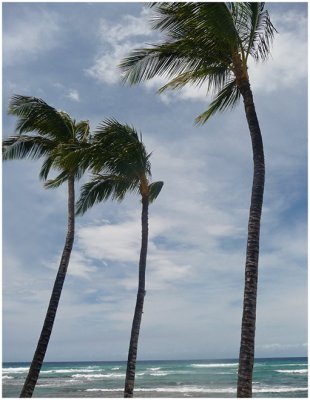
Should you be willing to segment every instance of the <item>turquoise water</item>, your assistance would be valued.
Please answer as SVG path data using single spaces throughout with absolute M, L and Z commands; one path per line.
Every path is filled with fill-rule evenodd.
M 224 360 L 199 360 L 177 361 L 138 361 L 136 373 L 135 397 L 172 397 L 176 398 L 187 397 L 202 397 L 206 398 L 225 397 L 236 397 L 237 368 L 238 368 L 237 360 Z M 126 368 L 126 362 L 76 362 L 52 363 L 44 363 L 33 397 L 122 397 Z M 308 397 L 308 369 L 307 358 L 279 358 L 275 359 L 257 359 L 254 366 L 253 387 L 253 397 L 287 397 L 291 398 Z M 2 372 L 3 392 L 3 397 L 18 397 L 29 366 L 27 363 L 4 363 Z

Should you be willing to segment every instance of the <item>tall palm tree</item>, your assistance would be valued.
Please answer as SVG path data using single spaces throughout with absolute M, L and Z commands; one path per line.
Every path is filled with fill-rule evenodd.
M 167 89 L 178 89 L 187 84 L 200 85 L 207 82 L 207 92 L 215 93 L 214 98 L 206 112 L 196 118 L 196 122 L 202 124 L 215 113 L 233 107 L 242 96 L 252 143 L 254 169 L 251 202 L 249 217 L 245 272 L 245 281 L 237 393 L 238 397 L 252 397 L 252 375 L 254 360 L 254 348 L 259 247 L 260 225 L 263 200 L 265 168 L 262 137 L 255 109 L 248 73 L 248 61 L 250 56 L 256 61 L 263 61 L 267 59 L 275 30 L 263 3 L 243 2 L 218 3 L 214 2 L 170 3 L 151 3 L 154 10 L 153 27 L 165 33 L 165 40 L 150 47 L 135 50 L 121 62 L 120 66 L 124 73 L 124 81 L 133 85 L 160 75 L 168 78 L 169 82 L 158 91 L 162 92 Z
M 81 176 L 80 168 L 67 168 L 62 165 L 62 159 L 66 153 L 64 149 L 66 144 L 86 143 L 89 133 L 89 121 L 76 122 L 66 113 L 55 109 L 39 98 L 16 95 L 11 98 L 9 106 L 9 114 L 18 117 L 16 130 L 18 134 L 3 140 L 3 160 L 10 160 L 27 158 L 36 159 L 43 157 L 44 161 L 40 171 L 40 178 L 46 180 L 52 168 L 59 170 L 59 175 L 54 179 L 46 182 L 46 187 L 57 187 L 67 180 L 68 186 L 68 219 L 66 239 L 62 255 L 43 326 L 28 374 L 21 392 L 20 397 L 32 397 L 45 356 L 52 330 L 62 290 L 74 241 L 75 209 L 75 180 Z M 31 131 L 35 135 L 29 135 Z
M 137 297 L 131 333 L 126 374 L 124 397 L 133 397 L 138 343 L 145 293 L 145 282 L 148 236 L 148 214 L 149 204 L 156 199 L 162 188 L 163 182 L 150 182 L 151 174 L 151 167 L 149 159 L 151 154 L 147 154 L 144 144 L 134 128 L 111 119 L 103 122 L 98 129 L 93 139 L 93 145 L 88 162 L 94 173 L 92 179 L 81 188 L 81 196 L 77 203 L 77 213 L 82 214 L 95 203 L 111 198 L 117 200 L 122 200 L 128 191 L 138 192 L 141 197 L 142 207 L 141 221 L 142 227 L 142 235 L 139 266 L 139 276 Z M 101 156 L 105 151 L 109 155 L 105 158 Z

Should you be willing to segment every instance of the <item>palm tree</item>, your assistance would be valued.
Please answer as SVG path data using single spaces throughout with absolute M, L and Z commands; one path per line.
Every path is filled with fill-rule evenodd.
M 134 128 L 111 119 L 103 122 L 99 127 L 93 139 L 93 146 L 87 161 L 94 172 L 92 179 L 81 188 L 81 196 L 77 203 L 77 213 L 82 214 L 95 203 L 111 198 L 121 201 L 128 191 L 138 192 L 141 196 L 142 208 L 141 220 L 142 226 L 142 235 L 139 266 L 139 276 L 137 297 L 131 333 L 126 374 L 124 397 L 133 397 L 138 342 L 145 295 L 145 282 L 148 236 L 148 214 L 149 204 L 156 199 L 162 188 L 163 182 L 150 182 L 151 172 L 151 167 L 149 159 L 151 154 L 147 154 L 144 144 Z M 101 157 L 105 152 L 108 157 Z
M 80 168 L 66 168 L 61 164 L 65 153 L 65 145 L 81 143 L 86 142 L 89 134 L 89 121 L 83 121 L 77 122 L 71 119 L 67 113 L 55 109 L 39 98 L 16 95 L 11 98 L 9 106 L 9 114 L 18 117 L 16 129 L 18 134 L 3 140 L 3 159 L 8 160 L 28 158 L 38 159 L 43 157 L 44 161 L 40 171 L 40 178 L 46 180 L 51 169 L 55 168 L 61 173 L 54 179 L 46 182 L 45 187 L 59 187 L 64 181 L 68 181 L 68 218 L 67 233 L 64 247 L 46 315 L 42 329 L 28 374 L 23 387 L 20 397 L 32 397 L 45 356 L 52 330 L 68 266 L 74 240 L 75 210 L 75 180 L 81 176 Z M 36 135 L 29 135 L 30 131 Z
M 207 82 L 207 92 L 215 93 L 213 100 L 206 112 L 196 118 L 196 122 L 202 124 L 215 113 L 235 106 L 242 96 L 252 143 L 254 170 L 249 220 L 245 270 L 245 281 L 237 393 L 238 397 L 252 397 L 252 375 L 254 360 L 254 350 L 259 246 L 260 224 L 263 200 L 265 168 L 262 137 L 255 109 L 248 73 L 248 61 L 250 56 L 256 61 L 263 61 L 267 59 L 275 30 L 263 3 L 241 2 L 219 3 L 215 2 L 163 3 L 151 3 L 154 10 L 153 27 L 165 33 L 165 40 L 149 47 L 135 50 L 121 62 L 120 66 L 124 73 L 124 81 L 133 85 L 160 75 L 169 79 L 168 83 L 161 88 L 159 92 L 169 89 L 179 89 L 188 84 L 200 85 Z

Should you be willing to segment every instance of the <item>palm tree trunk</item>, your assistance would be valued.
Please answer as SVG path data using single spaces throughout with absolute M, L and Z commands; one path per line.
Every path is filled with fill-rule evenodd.
M 43 362 L 48 345 L 52 330 L 64 282 L 74 241 L 75 208 L 74 203 L 75 203 L 74 184 L 74 176 L 70 175 L 68 178 L 68 221 L 67 234 L 64 248 L 58 271 L 51 296 L 48 308 L 41 333 L 33 359 L 26 379 L 20 397 L 32 397 L 33 392 L 36 385 Z
M 245 280 L 243 310 L 241 334 L 237 391 L 237 397 L 252 397 L 252 377 L 254 361 L 255 339 L 256 309 L 259 249 L 260 224 L 263 201 L 265 169 L 263 143 L 258 120 L 256 113 L 249 81 L 245 79 L 241 83 L 239 87 L 241 93 L 243 97 L 246 116 L 250 132 L 252 144 L 254 168 L 250 211 L 249 215 L 245 273 Z
M 139 334 L 143 310 L 144 298 L 146 293 L 145 290 L 145 280 L 146 264 L 148 240 L 148 211 L 149 201 L 148 196 L 142 196 L 142 215 L 141 219 L 142 225 L 142 237 L 139 266 L 139 281 L 137 297 L 135 311 L 132 326 L 130 342 L 127 365 L 126 377 L 125 384 L 124 397 L 133 397 L 137 353 Z

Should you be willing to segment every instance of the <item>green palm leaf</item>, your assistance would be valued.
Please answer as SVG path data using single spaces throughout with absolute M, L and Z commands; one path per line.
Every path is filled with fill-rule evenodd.
M 127 177 L 123 176 L 107 175 L 95 175 L 91 180 L 91 181 L 83 185 L 81 189 L 80 197 L 76 205 L 76 213 L 80 215 L 84 214 L 87 210 L 97 203 L 108 200 L 110 198 L 113 200 L 122 201 L 124 197 L 127 192 L 137 190 L 137 182 L 129 181 Z
M 68 176 L 68 172 L 66 171 L 62 171 L 56 178 L 52 179 L 49 180 L 45 182 L 44 186 L 47 188 L 57 188 L 62 185 L 66 180 L 67 182 Z
M 156 181 L 158 182 L 154 182 L 149 185 L 149 201 L 152 202 L 157 198 L 164 184 L 164 182 L 160 181 Z
M 21 135 L 13 136 L 3 140 L 2 145 L 2 152 L 3 160 L 7 160 L 20 159 L 26 158 L 37 159 L 48 154 L 52 150 L 54 146 L 53 142 L 49 139 L 44 137 L 37 136 Z
M 81 191 L 81 195 L 77 203 L 77 213 L 82 214 L 96 203 L 109 199 L 121 201 L 127 192 L 139 192 L 142 196 L 148 194 L 150 201 L 155 199 L 158 195 L 163 183 L 158 183 L 149 185 L 148 181 L 151 176 L 150 154 L 148 154 L 142 141 L 142 135 L 137 132 L 135 128 L 127 124 L 123 124 L 112 118 L 103 121 L 99 124 L 92 138 L 92 142 L 82 155 L 82 153 L 71 152 L 69 156 L 72 161 L 72 158 L 81 156 L 80 165 L 84 169 L 88 167 L 94 174 L 90 181 L 83 186 Z
M 69 155 L 76 150 L 81 151 L 88 147 L 90 134 L 89 129 L 89 121 L 84 121 L 76 122 L 65 111 L 58 111 L 40 99 L 28 96 L 14 95 L 10 101 L 8 113 L 18 118 L 16 129 L 19 134 L 15 135 L 3 140 L 2 146 L 3 152 L 3 160 L 7 160 L 27 158 L 37 159 L 43 157 L 45 157 L 39 174 L 40 178 L 46 180 L 51 170 L 54 169 L 60 171 L 60 175 L 47 183 L 47 187 L 56 187 L 64 181 L 69 172 L 75 176 L 75 179 L 79 179 L 85 170 L 76 157 L 69 158 Z M 35 132 L 36 136 L 27 134 L 29 132 Z
M 268 12 L 264 8 L 264 3 L 220 2 L 192 2 L 188 3 L 168 2 L 150 4 L 154 11 L 154 15 L 152 19 L 153 28 L 162 31 L 165 35 L 165 41 L 158 44 L 152 44 L 148 48 L 136 49 L 119 64 L 123 72 L 123 81 L 132 84 L 136 84 L 159 75 L 169 80 L 160 90 L 159 94 L 168 89 L 180 89 L 188 84 L 199 86 L 207 82 L 207 92 L 213 92 L 216 96 L 207 112 L 197 118 L 200 123 L 206 120 L 217 111 L 221 111 L 235 105 L 239 97 L 238 90 L 232 90 L 232 80 L 238 86 L 243 79 L 248 79 L 247 68 L 248 57 L 252 56 L 256 61 L 264 60 L 268 57 L 273 37 L 276 31 L 270 20 Z M 228 94 L 228 100 L 224 99 L 224 94 Z
M 35 131 L 39 134 L 45 136 L 58 140 L 66 140 L 71 134 L 70 127 L 68 123 L 68 119 L 64 118 L 65 114 L 57 111 L 57 110 L 50 106 L 41 99 L 27 96 L 13 95 L 9 104 L 8 113 L 17 117 L 18 119 L 16 127 L 16 131 L 21 134 Z
M 219 111 L 223 111 L 229 107 L 234 107 L 240 99 L 240 92 L 236 84 L 235 79 L 226 85 L 217 95 L 216 97 L 211 103 L 207 111 L 203 113 L 196 118 L 196 123 L 201 124 L 205 123 L 212 115 Z

